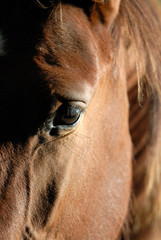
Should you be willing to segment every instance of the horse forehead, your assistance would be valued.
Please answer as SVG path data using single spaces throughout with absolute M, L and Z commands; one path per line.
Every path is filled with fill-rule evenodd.
M 91 30 L 89 22 L 87 18 L 81 9 L 78 9 L 71 6 L 63 6 L 62 9 L 62 19 L 59 21 L 55 21 L 55 11 L 44 28 L 43 34 L 44 33 L 42 41 L 39 47 L 39 52 L 37 57 L 38 63 L 42 71 L 45 71 L 45 76 L 47 80 L 49 80 L 51 86 L 61 90 L 65 88 L 70 91 L 72 90 L 80 92 L 81 91 L 83 92 L 88 89 L 88 93 L 89 92 L 94 90 L 98 83 L 100 71 L 100 64 L 98 55 L 98 51 L 97 42 Z M 65 11 L 63 11 L 65 7 Z

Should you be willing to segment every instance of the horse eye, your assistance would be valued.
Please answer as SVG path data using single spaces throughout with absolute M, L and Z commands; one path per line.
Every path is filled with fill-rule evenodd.
M 56 115 L 54 119 L 53 124 L 54 126 L 65 125 L 72 125 L 76 123 L 78 121 L 81 114 L 81 108 L 79 106 L 65 105 L 63 104 L 57 111 Z

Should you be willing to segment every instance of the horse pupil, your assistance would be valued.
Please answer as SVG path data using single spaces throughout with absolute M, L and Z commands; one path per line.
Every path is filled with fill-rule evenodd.
M 72 125 L 77 122 L 78 118 L 79 119 L 81 112 L 81 111 L 80 107 L 76 106 L 66 105 L 68 104 L 63 104 L 57 111 L 54 118 L 52 124 L 50 124 L 54 127 L 56 127 L 60 125 Z
M 62 125 L 63 123 L 67 125 L 74 124 L 78 119 L 80 115 L 80 109 L 77 107 L 70 106 L 66 106 L 66 110 L 65 108 L 63 112 L 62 113 L 61 119 L 62 121 Z
M 66 110 L 66 115 L 64 115 L 68 118 L 72 118 L 76 116 L 79 112 L 79 109 L 77 108 L 73 108 L 75 107 L 68 106 Z

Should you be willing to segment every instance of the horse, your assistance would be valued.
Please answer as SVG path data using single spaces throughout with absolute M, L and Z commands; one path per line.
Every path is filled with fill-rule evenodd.
M 19 0 L 15 1 L 2 1 L 0 11 L 0 240 L 125 240 L 129 239 L 142 240 L 160 240 L 161 229 L 161 130 L 161 21 L 159 9 L 152 0 L 47 0 Z

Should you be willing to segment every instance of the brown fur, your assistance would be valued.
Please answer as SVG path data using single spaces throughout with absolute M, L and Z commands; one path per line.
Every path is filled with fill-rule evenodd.
M 138 86 L 134 85 L 132 89 L 129 89 L 130 111 L 130 128 L 134 145 L 134 199 L 132 204 L 134 219 L 130 221 L 133 229 L 132 231 L 137 240 L 141 234 L 141 239 L 146 239 L 148 236 L 144 237 L 144 232 L 148 231 L 149 239 L 153 238 L 153 234 L 150 233 L 152 229 L 159 225 L 160 227 L 161 217 L 161 196 L 160 192 L 161 182 L 161 148 L 160 141 L 161 135 L 160 124 L 161 112 L 160 108 L 161 94 L 161 69 L 160 65 L 161 61 L 161 23 L 160 12 L 156 6 L 152 1 L 126 1 L 121 0 L 120 12 L 117 21 L 121 23 L 123 31 L 122 33 L 125 38 L 125 42 L 128 41 L 132 45 L 133 51 L 130 50 L 129 59 L 134 55 L 136 64 L 137 76 L 133 72 L 134 79 L 138 78 Z M 138 109 L 136 118 L 132 112 L 133 107 L 134 109 L 134 103 Z M 143 114 L 144 102 L 148 101 L 146 110 Z M 137 92 L 139 101 L 145 100 L 141 103 L 142 109 L 137 102 Z M 139 112 L 143 115 L 140 121 L 137 116 Z M 137 123 L 133 127 L 131 123 L 137 119 Z M 159 239 L 161 233 L 159 232 L 155 239 Z M 132 73 L 134 70 L 136 66 L 132 65 Z M 132 90 L 134 92 L 134 96 L 131 100 Z M 130 72 L 128 81 L 131 82 L 131 79 Z M 135 136 L 137 132 L 141 134 L 136 137 Z M 128 59 L 129 62 L 132 61 Z M 146 99 L 148 94 L 148 99 Z
M 136 57 L 136 67 L 137 71 L 139 99 L 145 98 L 141 104 L 143 107 L 138 110 L 140 113 L 144 111 L 143 115 L 135 127 L 131 128 L 132 140 L 133 138 L 135 156 L 134 163 L 134 204 L 133 206 L 134 222 L 132 221 L 133 233 L 137 240 L 139 237 L 141 234 L 141 239 L 148 239 L 148 234 L 145 238 L 144 235 L 145 231 L 149 233 L 149 239 L 160 239 L 156 237 L 150 235 L 151 229 L 160 228 L 161 214 L 161 196 L 160 192 L 161 182 L 161 152 L 160 139 L 161 133 L 160 124 L 161 112 L 160 108 L 161 90 L 161 81 L 160 83 L 161 71 L 160 65 L 161 57 L 161 26 L 160 13 L 151 1 L 122 1 L 122 4 L 120 8 L 120 14 L 123 21 L 122 23 L 126 28 L 124 34 L 127 30 L 127 34 L 134 49 L 134 53 Z M 130 126 L 132 127 L 131 123 L 136 117 L 133 116 L 130 121 Z M 138 137 L 135 137 L 137 131 L 141 133 Z M 149 107 L 144 112 L 145 104 Z M 133 106 L 133 103 L 131 103 L 131 110 Z M 140 150 L 138 148 L 140 144 Z
M 17 1 L 11 5 L 9 14 L 12 20 L 5 18 L 9 3 L 5 2 L 0 10 L 0 26 L 5 37 L 7 55 L 0 57 L 1 70 L 0 101 L 1 118 L 0 123 L 0 168 L 1 172 L 0 183 L 0 239 L 4 240 L 27 239 L 43 240 L 48 239 L 69 240 L 95 239 L 100 240 L 131 239 L 142 240 L 158 240 L 161 234 L 160 228 L 161 216 L 161 148 L 160 144 L 161 134 L 160 124 L 161 118 L 160 102 L 161 98 L 161 23 L 160 14 L 151 0 L 120 0 L 73 1 L 49 1 L 49 5 L 39 0 L 21 3 Z M 86 110 L 84 117 L 79 126 L 71 131 L 62 131 L 51 136 L 44 130 L 47 123 L 65 101 L 81 102 Z M 131 148 L 131 140 L 133 145 L 133 158 Z M 131 175 L 133 179 L 131 187 Z M 133 168 L 131 173 L 131 163 Z

